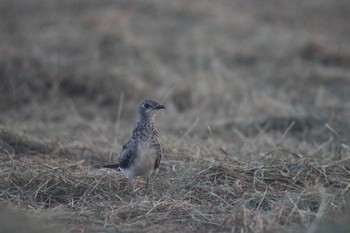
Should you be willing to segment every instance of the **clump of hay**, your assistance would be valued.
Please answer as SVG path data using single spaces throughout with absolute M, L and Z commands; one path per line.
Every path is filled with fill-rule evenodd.
M 18 205 L 25 209 L 48 210 L 63 208 L 77 218 L 73 222 L 93 224 L 102 227 L 131 228 L 138 231 L 145 227 L 150 231 L 161 232 L 168 228 L 175 229 L 184 224 L 190 229 L 208 229 L 218 231 L 237 229 L 256 231 L 277 231 L 291 225 L 305 230 L 316 220 L 327 215 L 325 207 L 340 211 L 346 204 L 349 196 L 348 187 L 350 164 L 350 158 L 340 158 L 336 160 L 319 161 L 301 156 L 292 156 L 287 150 L 268 153 L 259 163 L 238 162 L 227 159 L 215 161 L 204 159 L 200 160 L 192 159 L 186 162 L 172 162 L 171 158 L 162 164 L 163 168 L 153 180 L 151 190 L 144 190 L 144 185 L 136 182 L 136 192 L 132 195 L 127 192 L 127 180 L 119 173 L 84 165 L 83 161 L 74 162 L 68 159 L 41 155 L 28 158 L 13 159 L 11 155 L 3 158 L 0 176 L 0 198 L 7 203 Z M 162 228 L 157 228 L 157 224 L 162 224 Z M 277 154 L 284 157 L 277 158 Z

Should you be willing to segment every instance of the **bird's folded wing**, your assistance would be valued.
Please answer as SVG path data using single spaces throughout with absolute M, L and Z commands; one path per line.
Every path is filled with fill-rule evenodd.
M 157 154 L 157 156 L 155 162 L 154 169 L 155 169 L 159 168 L 162 155 L 162 153 L 161 149 L 159 149 L 156 154 Z
M 119 162 L 120 169 L 121 168 L 128 168 L 133 162 L 133 161 L 137 155 L 137 147 L 138 145 L 136 140 L 134 139 L 130 139 L 124 146 L 123 144 L 123 148 Z

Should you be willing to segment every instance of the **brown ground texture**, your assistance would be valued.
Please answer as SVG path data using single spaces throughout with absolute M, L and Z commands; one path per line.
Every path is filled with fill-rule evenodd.
M 0 8 L 0 232 L 241 232 L 309 232 L 350 232 L 350 101 L 350 2 L 346 0 L 309 0 L 305 1 L 211 0 L 154 0 L 148 1 L 126 0 L 30 0 L 1 0 Z M 164 154 L 159 171 L 153 176 L 149 190 L 144 190 L 144 180 L 137 178 L 133 195 L 129 194 L 127 180 L 120 172 L 98 168 L 102 165 L 115 162 L 123 144 L 129 137 L 137 116 L 136 107 L 143 99 L 155 99 L 165 104 L 168 108 L 158 114 L 156 122 Z

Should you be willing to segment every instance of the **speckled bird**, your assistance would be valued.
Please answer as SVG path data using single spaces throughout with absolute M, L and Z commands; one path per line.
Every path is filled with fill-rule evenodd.
M 153 100 L 145 100 L 139 105 L 138 110 L 139 118 L 133 131 L 131 137 L 127 143 L 123 145 L 121 154 L 117 164 L 103 166 L 106 168 L 120 169 L 121 172 L 128 178 L 130 191 L 132 192 L 133 188 L 132 182 L 135 176 L 141 176 L 146 179 L 146 189 L 148 188 L 149 178 L 153 170 L 159 168 L 162 155 L 161 145 L 158 138 L 158 134 L 154 124 L 155 113 L 161 109 L 165 109 L 165 106 Z

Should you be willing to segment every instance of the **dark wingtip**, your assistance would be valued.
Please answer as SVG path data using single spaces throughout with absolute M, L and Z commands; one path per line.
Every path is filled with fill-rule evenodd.
M 119 164 L 114 164 L 110 165 L 106 165 L 102 167 L 104 168 L 118 169 L 119 168 Z

